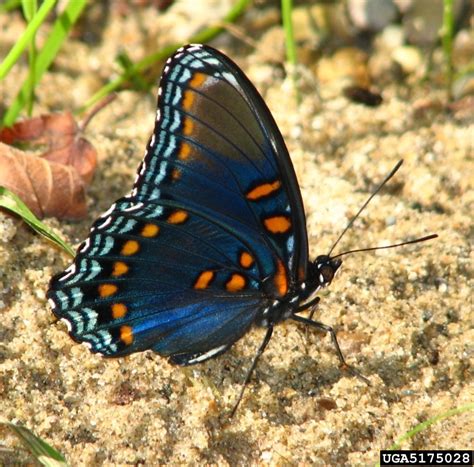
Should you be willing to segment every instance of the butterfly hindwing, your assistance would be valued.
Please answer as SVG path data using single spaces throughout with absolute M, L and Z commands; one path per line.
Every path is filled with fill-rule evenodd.
M 274 299 L 285 296 L 291 283 L 305 273 L 307 258 L 307 239 L 302 202 L 293 169 L 281 136 L 263 100 L 237 66 L 220 53 L 206 46 L 187 46 L 179 51 L 167 62 L 160 86 L 157 122 L 131 193 L 118 201 L 94 223 L 88 238 L 79 249 L 73 265 L 53 278 L 48 292 L 55 314 L 66 321 L 74 338 L 89 345 L 92 351 L 111 356 L 118 356 L 151 348 L 181 365 L 201 361 L 223 352 L 246 332 L 256 318 Z

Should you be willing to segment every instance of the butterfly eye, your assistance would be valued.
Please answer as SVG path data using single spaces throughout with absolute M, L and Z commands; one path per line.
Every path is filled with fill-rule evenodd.
M 334 277 L 335 273 L 335 269 L 328 265 L 321 267 L 319 271 L 321 276 L 322 276 L 324 284 L 329 284 L 332 280 Z

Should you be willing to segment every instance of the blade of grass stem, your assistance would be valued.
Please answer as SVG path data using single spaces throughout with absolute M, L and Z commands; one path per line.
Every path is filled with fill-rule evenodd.
M 116 59 L 117 61 L 124 71 L 124 73 L 130 73 L 130 79 L 132 82 L 134 89 L 143 91 L 149 89 L 149 85 L 144 79 L 141 74 L 135 73 L 132 71 L 134 65 L 133 62 L 124 50 L 117 55 Z
M 48 227 L 38 219 L 17 195 L 4 187 L 0 186 L 0 207 L 4 208 L 17 215 L 35 231 L 57 245 L 73 257 L 75 256 L 74 249 L 59 237 Z
M 292 19 L 292 0 L 281 0 L 282 14 L 282 19 L 285 36 L 285 42 L 287 61 L 289 65 L 289 70 L 296 95 L 297 102 L 300 103 L 300 96 L 297 85 L 297 73 L 296 75 L 297 58 Z
M 395 450 L 400 449 L 401 443 L 406 440 L 412 437 L 418 433 L 426 429 L 430 426 L 442 420 L 461 413 L 474 410 L 474 404 L 469 404 L 452 409 L 440 414 L 433 417 L 417 425 L 406 433 L 395 442 L 388 450 Z
M 27 112 L 30 117 L 32 114 L 33 106 L 35 95 L 34 91 L 35 89 L 35 80 L 36 58 L 36 31 L 32 36 L 28 48 L 28 53 L 29 67 L 28 76 L 26 82 L 28 83 L 26 89 L 27 97 L 26 102 Z M 37 12 L 37 0 L 22 0 L 22 7 L 24 16 L 28 23 L 31 22 Z
M 65 39 L 80 15 L 83 9 L 87 5 L 87 0 L 70 0 L 63 12 L 54 23 L 52 30 L 39 54 L 38 52 L 35 74 L 35 82 L 38 83 L 44 73 L 52 63 Z M 3 122 L 4 126 L 11 126 L 15 121 L 18 115 L 25 105 L 27 93 L 27 83 L 25 82 L 21 88 L 16 98 L 5 114 Z
M 397 450 L 401 448 L 402 442 L 414 436 L 418 433 L 425 430 L 432 425 L 438 422 L 453 416 L 461 414 L 465 412 L 472 411 L 474 410 L 474 403 L 470 403 L 447 411 L 430 418 L 427 420 L 417 425 L 412 429 L 407 432 L 396 441 L 393 445 L 388 448 L 388 450 Z M 380 463 L 376 463 L 374 467 L 380 467 Z
M 2 425 L 6 426 L 14 433 L 24 446 L 38 462 L 45 466 L 52 467 L 67 467 L 67 462 L 64 456 L 58 451 L 42 439 L 35 435 L 32 431 L 25 427 L 14 423 L 3 422 Z
M 448 98 L 450 101 L 452 98 L 452 88 L 453 72 L 452 49 L 453 45 L 454 23 L 453 0 L 443 0 L 443 13 L 442 36 L 442 43 L 445 61 L 445 66 L 447 82 Z
M 32 37 L 43 22 L 50 11 L 54 6 L 57 0 L 45 0 L 34 17 L 28 25 L 25 31 L 12 48 L 0 65 L 0 80 L 2 80 L 8 73 L 12 67 L 18 60 L 21 54 L 29 44 Z
M 159 51 L 144 58 L 132 66 L 118 78 L 108 83 L 100 89 L 90 98 L 86 102 L 76 113 L 81 113 L 85 111 L 94 104 L 108 94 L 118 89 L 123 84 L 129 80 L 133 74 L 137 74 L 142 72 L 148 68 L 153 64 L 166 58 L 183 44 L 179 43 L 165 47 Z M 224 26 L 212 26 L 199 33 L 196 34 L 189 39 L 189 43 L 202 43 L 210 41 L 224 30 Z M 222 20 L 219 20 L 219 23 L 230 23 L 235 21 L 243 12 L 250 2 L 250 0 L 238 0 Z
M 12 10 L 20 6 L 21 2 L 21 0 L 7 0 L 1 5 L 0 6 L 0 13 L 7 12 Z

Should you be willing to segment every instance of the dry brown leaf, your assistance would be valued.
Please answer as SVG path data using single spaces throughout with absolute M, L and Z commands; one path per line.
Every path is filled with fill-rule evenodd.
M 59 218 L 78 219 L 84 218 L 87 212 L 85 198 L 85 187 L 84 182 L 78 174 L 75 168 L 57 162 L 53 162 L 7 145 L 0 142 L 0 186 L 4 186 L 19 196 L 38 218 L 49 216 L 54 216 Z
M 8 144 L 23 143 L 29 143 L 35 146 L 42 145 L 48 149 L 40 156 L 49 161 L 56 162 L 75 168 L 86 184 L 91 182 L 97 163 L 97 156 L 95 148 L 82 136 L 82 131 L 70 112 L 59 114 L 51 114 L 24 120 L 17 123 L 10 128 L 5 128 L 0 131 L 0 140 Z

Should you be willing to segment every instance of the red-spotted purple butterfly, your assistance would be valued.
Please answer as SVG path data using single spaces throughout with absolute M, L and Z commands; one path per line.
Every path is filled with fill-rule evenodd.
M 88 238 L 80 246 L 73 264 L 52 279 L 47 295 L 55 315 L 65 321 L 73 338 L 87 345 L 93 351 L 113 358 L 151 349 L 176 364 L 187 365 L 202 362 L 225 352 L 255 324 L 266 328 L 266 334 L 247 375 L 244 387 L 271 337 L 275 324 L 289 319 L 327 331 L 331 334 L 341 362 L 345 363 L 332 328 L 298 314 L 318 303 L 316 292 L 330 284 L 341 263 L 340 256 L 323 255 L 310 262 L 304 208 L 294 170 L 280 131 L 262 98 L 238 66 L 219 51 L 205 45 L 189 45 L 178 50 L 167 62 L 161 79 L 156 124 L 130 194 L 118 200 L 93 224 Z M 399 164 L 385 181 L 398 169 Z

